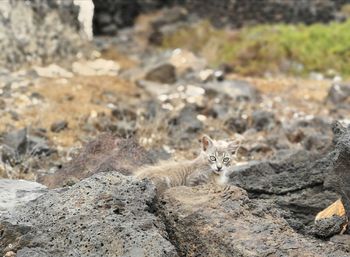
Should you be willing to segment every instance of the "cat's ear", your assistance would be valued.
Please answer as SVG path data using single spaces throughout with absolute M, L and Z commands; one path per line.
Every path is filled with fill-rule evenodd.
M 241 141 L 239 140 L 235 140 L 230 142 L 229 142 L 228 146 L 228 150 L 230 151 L 232 155 L 235 155 L 240 147 L 241 145 Z
M 202 147 L 203 151 L 206 151 L 213 146 L 213 142 L 211 138 L 209 136 L 205 135 L 201 138 Z

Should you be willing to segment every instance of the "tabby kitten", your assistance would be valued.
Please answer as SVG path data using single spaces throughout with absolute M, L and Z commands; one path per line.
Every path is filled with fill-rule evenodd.
M 208 136 L 203 136 L 201 140 L 201 151 L 197 159 L 180 162 L 170 161 L 165 161 L 153 166 L 142 167 L 134 173 L 137 178 L 148 178 L 154 182 L 159 192 L 162 192 L 171 187 L 184 185 L 185 186 L 193 186 L 206 183 L 226 184 L 228 180 L 228 171 L 231 163 L 235 161 L 236 153 L 241 144 L 237 141 L 231 141 L 229 142 L 221 140 L 217 141 L 213 140 Z

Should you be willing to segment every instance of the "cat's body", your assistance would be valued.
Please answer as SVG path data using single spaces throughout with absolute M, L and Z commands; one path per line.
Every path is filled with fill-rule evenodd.
M 203 146 L 200 154 L 196 159 L 179 162 L 169 161 L 162 162 L 154 166 L 148 166 L 140 169 L 134 174 L 139 178 L 148 178 L 156 184 L 158 191 L 162 192 L 168 188 L 182 185 L 187 186 L 193 186 L 207 183 L 226 184 L 228 179 L 228 168 L 234 153 L 237 149 L 237 144 L 233 144 L 225 141 L 214 141 L 207 137 L 203 137 L 202 142 Z

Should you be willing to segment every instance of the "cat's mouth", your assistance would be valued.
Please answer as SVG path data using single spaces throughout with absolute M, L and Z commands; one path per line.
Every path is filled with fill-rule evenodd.
M 223 169 L 220 170 L 216 169 L 212 171 L 214 172 L 214 173 L 219 175 L 223 173 Z

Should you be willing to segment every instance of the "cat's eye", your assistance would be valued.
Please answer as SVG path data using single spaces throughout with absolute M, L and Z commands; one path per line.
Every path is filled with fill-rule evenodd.
M 226 156 L 223 160 L 223 162 L 227 163 L 227 161 L 228 163 L 230 159 L 227 157 Z
M 210 160 L 212 161 L 216 161 L 216 158 L 214 156 L 210 156 Z

